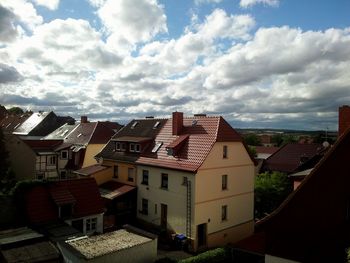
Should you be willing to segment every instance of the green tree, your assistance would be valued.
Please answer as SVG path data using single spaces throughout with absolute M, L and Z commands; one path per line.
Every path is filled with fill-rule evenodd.
M 259 137 L 256 134 L 252 133 L 250 134 L 244 135 L 244 140 L 247 145 L 255 146 L 259 146 L 261 145 L 261 141 Z
M 22 109 L 19 107 L 13 107 L 7 110 L 9 114 L 20 115 L 24 113 L 23 109 Z
M 271 138 L 271 142 L 277 146 L 278 147 L 280 147 L 282 145 L 283 141 L 283 135 L 281 134 L 274 134 Z
M 266 172 L 256 176 L 255 181 L 255 218 L 260 219 L 266 215 L 274 211 L 285 199 L 292 191 L 292 183 L 289 179 L 287 175 L 279 172 L 274 172 L 270 173 Z
M 252 157 L 256 157 L 257 155 L 256 148 L 253 146 L 248 145 L 248 148 L 247 149 L 249 153 Z

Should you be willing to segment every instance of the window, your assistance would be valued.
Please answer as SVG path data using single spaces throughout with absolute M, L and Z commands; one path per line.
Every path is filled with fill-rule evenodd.
M 182 185 L 185 185 L 186 186 L 188 182 L 188 177 L 185 177 L 184 175 Z
M 121 147 L 121 151 L 126 151 L 126 144 L 124 143 L 120 143 Z
M 119 174 L 119 168 L 116 164 L 113 168 L 113 176 L 114 178 L 118 178 Z
M 226 190 L 227 188 L 227 175 L 222 175 L 222 190 Z
M 161 176 L 161 188 L 166 189 L 168 189 L 168 174 L 162 173 Z
M 227 152 L 228 154 L 227 150 L 228 152 L 228 148 L 225 144 L 223 147 L 223 158 L 227 158 Z
M 138 144 L 130 143 L 129 150 L 131 152 L 139 152 L 141 151 L 141 147 L 140 144 Z
M 128 168 L 128 180 L 129 182 L 133 182 L 134 180 L 134 168 Z
M 67 175 L 66 177 L 67 173 L 65 170 L 61 170 L 63 171 L 60 171 L 60 178 L 62 179 L 66 179 Z
M 116 150 L 119 151 L 121 150 L 121 143 L 120 142 L 116 142 Z
M 61 159 L 68 159 L 68 152 L 66 149 L 65 151 L 61 151 Z
M 37 173 L 37 179 L 39 180 L 43 180 L 44 178 L 44 173 Z
M 96 230 L 97 228 L 97 218 L 89 218 L 91 219 L 86 219 L 86 232 L 91 232 Z
M 56 156 L 48 156 L 48 165 L 56 165 Z
M 67 218 L 71 216 L 72 214 L 72 204 L 66 204 L 59 206 L 59 217 L 62 218 Z
M 157 214 L 157 204 L 155 204 L 154 211 L 155 214 Z
M 132 124 L 131 129 L 133 129 L 137 126 L 138 122 L 136 121 Z
M 142 201 L 142 208 L 141 213 L 147 215 L 148 215 L 148 200 L 143 198 Z
M 222 213 L 221 217 L 222 221 L 228 220 L 227 219 L 227 205 L 223 205 L 225 206 L 222 206 Z
M 156 153 L 162 145 L 164 143 L 162 142 L 157 142 L 153 148 L 152 151 L 152 153 Z
M 148 185 L 148 183 L 149 171 L 147 170 L 143 170 L 142 175 L 142 180 L 141 184 Z
M 153 129 L 155 129 L 159 126 L 160 122 L 161 121 L 158 121 L 154 124 Z

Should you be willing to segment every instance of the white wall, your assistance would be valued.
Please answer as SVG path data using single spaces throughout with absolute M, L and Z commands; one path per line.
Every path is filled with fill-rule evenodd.
M 72 225 L 72 221 L 83 219 L 83 234 L 90 235 L 88 234 L 92 234 L 96 232 L 99 233 L 103 233 L 103 212 L 102 214 L 98 214 L 85 217 L 79 218 L 75 218 L 71 220 L 65 220 L 65 221 L 68 225 Z M 96 230 L 90 232 L 86 230 L 86 219 L 97 218 L 97 223 Z

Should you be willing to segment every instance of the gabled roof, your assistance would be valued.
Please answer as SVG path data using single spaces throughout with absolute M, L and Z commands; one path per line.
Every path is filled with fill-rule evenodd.
M 11 133 L 17 128 L 25 121 L 30 117 L 30 114 L 29 114 L 25 113 L 27 114 L 17 115 L 7 115 L 0 119 L 0 128 L 4 129 L 3 130 L 3 131 Z
M 66 123 L 49 134 L 45 137 L 42 139 L 47 140 L 56 140 L 58 139 L 63 140 L 79 125 L 78 123 L 74 124 L 72 124 Z
M 103 122 L 88 122 L 86 123 L 81 123 L 65 137 L 64 143 L 69 143 L 88 146 L 86 145 L 90 144 L 106 144 L 115 133 L 109 125 L 105 126 Z
M 183 127 L 180 135 L 172 135 L 172 119 L 169 119 L 155 139 L 156 142 L 164 142 L 156 153 L 140 157 L 136 162 L 140 164 L 164 167 L 192 172 L 196 171 L 201 165 L 207 157 L 215 142 L 236 141 L 242 142 L 242 139 L 238 133 L 221 117 L 188 117 L 183 119 Z M 179 142 L 181 142 L 181 148 L 177 150 L 176 155 L 172 156 L 168 155 L 166 147 L 176 145 Z
M 58 218 L 58 205 L 64 204 L 68 202 L 72 202 L 75 200 L 72 217 L 77 218 L 92 215 L 99 214 L 104 212 L 103 203 L 96 182 L 94 178 L 86 178 L 80 179 L 52 182 L 34 187 L 32 189 L 28 190 L 25 196 L 26 208 L 29 221 L 34 224 L 47 222 L 57 220 Z
M 14 131 L 14 134 L 21 135 L 38 135 L 36 134 L 31 134 L 34 129 L 40 125 L 38 124 L 44 123 L 44 120 L 50 116 L 58 118 L 57 117 L 54 112 L 37 112 L 39 113 L 34 113 L 25 121 Z M 51 130 L 46 133 L 47 134 L 53 130 Z
M 109 168 L 109 167 L 98 164 L 93 164 L 95 165 L 88 166 L 75 171 L 73 172 L 84 176 L 90 176 L 98 172 L 100 172 Z
M 310 159 L 316 155 L 325 148 L 320 144 L 306 144 L 288 143 L 282 147 L 268 158 L 266 160 L 264 165 L 263 170 L 274 171 L 278 171 L 286 173 L 291 173 L 295 171 L 302 163 Z

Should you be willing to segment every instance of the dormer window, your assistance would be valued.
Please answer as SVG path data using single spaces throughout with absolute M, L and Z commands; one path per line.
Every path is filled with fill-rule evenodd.
M 126 146 L 125 143 L 117 142 L 116 143 L 116 150 L 119 151 L 125 151 L 126 150 Z
M 82 135 L 82 133 L 79 133 L 77 136 L 77 138 L 81 137 Z
M 130 143 L 129 147 L 129 151 L 132 152 L 141 152 L 141 146 L 140 144 Z
M 131 129 L 133 129 L 137 126 L 138 122 L 136 121 L 132 124 Z

